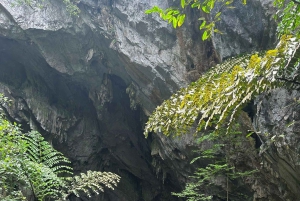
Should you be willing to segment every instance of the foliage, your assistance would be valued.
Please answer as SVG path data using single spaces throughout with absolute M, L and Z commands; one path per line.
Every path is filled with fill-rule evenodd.
M 105 172 L 87 171 L 87 173 L 86 174 L 82 173 L 78 176 L 72 177 L 74 178 L 69 178 L 69 181 L 71 181 L 71 188 L 69 189 L 69 193 L 73 193 L 77 196 L 79 197 L 79 192 L 82 191 L 88 195 L 91 198 L 91 194 L 90 190 L 91 190 L 97 194 L 99 194 L 99 191 L 104 192 L 104 186 L 113 190 L 114 190 L 114 186 L 117 186 L 118 181 L 119 182 L 120 178 L 119 176 L 113 173 L 109 172 Z
M 298 49 L 300 44 L 299 40 L 290 36 L 283 36 L 275 49 L 266 52 L 262 54 L 257 54 L 243 56 L 236 58 L 230 59 L 225 62 L 214 67 L 197 81 L 186 88 L 181 89 L 168 100 L 164 101 L 162 105 L 158 106 L 147 122 L 144 133 L 147 137 L 148 132 L 162 132 L 167 136 L 171 134 L 178 135 L 188 132 L 196 120 L 198 122 L 197 129 L 199 131 L 214 125 L 217 130 L 220 126 L 227 124 L 229 130 L 236 117 L 242 109 L 244 105 L 257 95 L 278 87 L 293 83 L 293 80 L 297 74 L 295 70 L 299 68 L 299 58 L 294 57 Z
M 70 162 L 64 155 L 53 148 L 39 133 L 34 131 L 24 134 L 21 131 L 18 125 L 10 123 L 5 117 L 3 110 L 3 105 L 7 104 L 7 99 L 0 94 L 0 169 L 0 200 L 37 200 L 42 201 L 51 198 L 57 200 L 66 200 L 71 193 L 79 196 L 79 191 L 82 191 L 90 196 L 92 192 L 98 193 L 103 190 L 103 185 L 113 190 L 121 178 L 117 175 L 109 172 L 104 172 L 88 171 L 86 175 L 82 173 L 78 176 L 71 177 L 73 169 L 69 166 Z
M 279 20 L 279 23 L 277 29 L 279 35 L 288 34 L 292 34 L 296 36 L 297 37 L 299 37 L 300 19 L 299 12 L 300 14 L 300 1 L 294 0 L 290 1 L 284 0 L 274 0 L 274 5 L 279 8 L 279 9 L 275 18 Z
M 176 8 L 170 7 L 164 10 L 156 6 L 153 7 L 145 12 L 147 14 L 154 13 L 158 13 L 163 20 L 167 21 L 172 24 L 174 28 L 180 27 L 184 23 L 186 14 L 185 14 L 187 7 L 195 8 L 202 11 L 204 13 L 209 14 L 214 9 L 216 4 L 220 4 L 219 9 L 212 17 L 208 20 L 204 17 L 199 18 L 198 20 L 202 21 L 201 25 L 199 26 L 200 30 L 204 30 L 202 36 L 202 40 L 206 40 L 210 38 L 213 33 L 223 33 L 216 28 L 216 23 L 221 20 L 222 11 L 225 9 L 231 9 L 236 8 L 232 4 L 239 0 L 180 0 L 180 8 Z M 274 0 L 274 6 L 278 8 L 275 18 L 279 21 L 277 30 L 279 34 L 279 36 L 292 34 L 299 37 L 300 19 L 299 13 L 300 11 L 300 1 L 296 0 Z M 240 0 L 244 5 L 248 2 L 245 0 Z
M 211 37 L 212 33 L 223 33 L 216 28 L 216 23 L 221 20 L 221 16 L 223 9 L 230 9 L 234 8 L 232 5 L 234 1 L 241 1 L 245 5 L 247 0 L 180 0 L 181 9 L 171 7 L 164 10 L 156 6 L 153 7 L 145 12 L 147 14 L 158 13 L 163 20 L 167 21 L 172 24 L 174 28 L 181 27 L 185 20 L 185 16 L 184 11 L 187 7 L 196 8 L 202 11 L 207 14 L 211 12 L 215 7 L 218 2 L 220 5 L 220 9 L 216 13 L 212 19 L 208 20 L 204 17 L 199 18 L 202 22 L 198 29 L 204 30 L 202 36 L 202 40 L 206 40 Z
M 61 173 L 72 174 L 72 168 L 67 164 L 71 162 L 61 153 L 57 151 L 47 142 L 44 139 L 38 132 L 33 131 L 24 135 L 20 135 L 23 140 L 27 143 L 26 153 L 26 158 L 30 159 L 23 164 L 23 171 L 25 171 L 30 184 L 31 184 L 35 197 L 39 200 L 44 200 L 49 197 L 53 198 L 58 199 L 64 195 L 64 194 L 61 190 L 66 184 L 63 177 L 59 177 Z
M 25 198 L 19 189 L 14 188 L 16 183 L 20 183 L 20 185 L 25 184 L 26 186 L 26 175 L 21 172 L 22 167 L 22 161 L 27 162 L 30 160 L 24 158 L 23 153 L 26 151 L 27 143 L 20 138 L 19 135 L 20 132 L 18 127 L 10 123 L 10 122 L 3 118 L 3 114 L 0 112 L 0 177 L 1 193 L 0 198 L 10 200 L 8 199 L 15 200 L 25 200 Z M 4 102 L 2 98 L 0 94 L 0 102 Z
M 190 163 L 194 163 L 196 160 L 203 159 L 210 159 L 210 163 L 204 167 L 199 167 L 191 178 L 192 178 L 192 181 L 187 183 L 184 190 L 179 193 L 173 193 L 173 195 L 180 197 L 187 198 L 187 201 L 201 201 L 212 200 L 213 196 L 217 196 L 220 198 L 225 198 L 229 199 L 229 182 L 231 187 L 230 200 L 234 200 L 233 197 L 242 198 L 248 197 L 237 191 L 241 184 L 232 182 L 238 179 L 247 177 L 252 175 L 257 171 L 251 170 L 241 172 L 236 169 L 233 164 L 230 160 L 230 157 L 235 153 L 232 153 L 232 147 L 235 146 L 234 152 L 242 152 L 243 141 L 247 141 L 246 137 L 240 132 L 236 131 L 232 132 L 227 135 L 220 136 L 214 131 L 208 134 L 205 134 L 198 139 L 198 143 L 210 144 L 212 145 L 208 148 L 196 151 L 201 155 L 195 159 Z M 235 125 L 235 129 L 239 129 L 239 125 Z M 223 178 L 223 184 L 220 182 Z

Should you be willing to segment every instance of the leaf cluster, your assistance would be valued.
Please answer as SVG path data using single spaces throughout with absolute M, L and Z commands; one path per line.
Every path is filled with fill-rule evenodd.
M 185 18 L 185 14 L 181 14 L 180 10 L 178 9 L 173 8 L 169 8 L 165 10 L 162 9 L 157 6 L 155 6 L 150 9 L 144 12 L 147 14 L 156 13 L 158 13 L 163 20 L 167 21 L 172 24 L 174 28 L 181 27 L 184 22 Z
M 166 136 L 173 135 L 179 136 L 189 131 L 194 123 L 197 122 L 197 131 L 213 127 L 217 129 L 223 125 L 227 125 L 229 131 L 232 124 L 244 105 L 257 95 L 278 87 L 284 86 L 286 82 L 282 79 L 289 76 L 299 64 L 299 57 L 294 57 L 299 47 L 300 43 L 298 39 L 284 35 L 281 39 L 276 48 L 260 54 L 247 55 L 236 58 L 230 59 L 221 64 L 219 64 L 213 68 L 194 83 L 190 84 L 187 88 L 183 88 L 173 95 L 168 100 L 164 101 L 162 105 L 158 106 L 147 122 L 144 133 L 147 138 L 148 132 L 163 132 Z
M 286 34 L 292 34 L 297 37 L 299 37 L 300 35 L 299 31 L 300 25 L 300 15 L 299 17 L 300 9 L 300 1 L 294 0 L 290 1 L 284 0 L 275 0 L 274 3 L 274 7 L 275 5 L 278 9 L 277 14 L 276 12 L 275 18 L 279 21 L 277 29 L 279 36 Z
M 87 173 L 82 173 L 78 176 L 73 177 L 69 178 L 71 189 L 70 187 L 69 193 L 73 193 L 74 194 L 78 197 L 80 197 L 80 191 L 82 191 L 90 197 L 91 197 L 91 191 L 96 193 L 97 194 L 101 193 L 99 192 L 104 192 L 104 186 L 113 190 L 115 186 L 116 187 L 118 182 L 120 181 L 120 177 L 114 173 L 108 172 L 87 171 Z
M 234 8 L 232 5 L 235 0 L 180 0 L 180 8 L 175 8 L 171 7 L 164 10 L 156 6 L 152 7 L 152 8 L 145 11 L 146 14 L 158 13 L 163 20 L 167 21 L 172 24 L 174 28 L 180 27 L 184 23 L 186 15 L 184 14 L 184 10 L 189 7 L 197 9 L 207 14 L 212 12 L 211 11 L 216 7 L 214 6 L 218 3 L 221 5 L 219 10 L 212 19 L 208 20 L 204 17 L 199 18 L 198 20 L 203 21 L 199 27 L 200 30 L 203 30 L 202 40 L 206 40 L 211 37 L 212 33 L 218 33 L 222 34 L 222 32 L 215 28 L 217 22 L 221 20 L 221 15 L 224 8 L 230 9 Z M 246 0 L 241 0 L 242 4 L 246 4 Z

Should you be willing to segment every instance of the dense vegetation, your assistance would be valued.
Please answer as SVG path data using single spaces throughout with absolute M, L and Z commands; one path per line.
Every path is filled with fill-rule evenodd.
M 278 10 L 275 18 L 278 22 L 278 37 L 280 38 L 276 48 L 262 52 L 237 57 L 228 60 L 214 67 L 206 73 L 197 81 L 173 94 L 169 100 L 164 101 L 162 105 L 158 106 L 147 122 L 144 135 L 147 137 L 149 132 L 160 132 L 168 136 L 180 136 L 191 132 L 195 132 L 195 136 L 203 136 L 199 138 L 213 142 L 215 148 L 213 152 L 209 149 L 200 151 L 199 158 L 208 155 L 204 153 L 211 153 L 214 158 L 221 153 L 225 154 L 226 159 L 229 153 L 220 146 L 224 142 L 224 138 L 230 138 L 235 131 L 237 120 L 246 104 L 253 100 L 257 95 L 270 92 L 273 89 L 283 87 L 290 89 L 299 88 L 298 75 L 300 63 L 299 48 L 300 2 L 295 0 L 290 1 L 282 0 L 275 0 L 274 5 Z M 156 6 L 146 11 L 147 14 L 154 13 L 158 13 L 162 18 L 172 24 L 174 28 L 180 27 L 184 23 L 186 8 L 190 6 L 191 8 L 198 9 L 200 12 L 209 14 L 217 3 L 219 9 L 214 16 L 201 18 L 202 22 L 199 28 L 203 30 L 202 39 L 208 41 L 213 34 L 223 34 L 217 27 L 217 23 L 221 18 L 223 9 L 234 9 L 233 4 L 234 0 L 180 0 L 180 8 L 168 8 L 164 10 Z M 226 160 L 221 163 L 217 160 L 214 160 L 204 168 L 199 167 L 192 178 L 192 182 L 187 183 L 185 190 L 180 193 L 173 194 L 191 201 L 202 200 L 210 200 L 217 197 L 223 199 L 230 200 L 235 200 L 232 196 L 229 198 L 228 194 L 220 196 L 217 192 L 208 191 L 204 186 L 213 185 L 220 172 L 228 178 L 230 174 L 237 173 L 233 166 L 230 166 L 230 162 Z M 204 134 L 206 129 L 214 129 L 213 134 Z M 246 198 L 239 198 L 238 200 L 246 200 Z M 248 175 L 249 171 L 241 174 Z M 247 1 L 241 1 L 244 5 Z M 191 129 L 196 126 L 197 130 Z
M 0 200 L 11 201 L 24 200 L 33 201 L 56 200 L 68 200 L 70 195 L 80 196 L 86 193 L 89 197 L 94 193 L 98 194 L 104 191 L 104 186 L 113 190 L 121 178 L 117 175 L 110 172 L 87 171 L 87 173 L 81 173 L 80 175 L 72 176 L 72 169 L 70 165 L 70 161 L 61 153 L 56 150 L 47 142 L 46 142 L 39 132 L 33 131 L 27 133 L 23 133 L 19 126 L 8 121 L 3 110 L 8 103 L 8 99 L 0 94 Z

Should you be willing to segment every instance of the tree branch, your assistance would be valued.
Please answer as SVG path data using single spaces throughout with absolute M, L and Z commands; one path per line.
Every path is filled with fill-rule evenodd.
M 295 0 L 290 0 L 292 1 L 296 4 L 300 4 L 300 2 L 299 2 Z

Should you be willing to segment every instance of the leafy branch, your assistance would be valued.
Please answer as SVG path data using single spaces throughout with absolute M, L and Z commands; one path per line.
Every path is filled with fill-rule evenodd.
M 175 135 L 179 136 L 188 132 L 194 123 L 197 122 L 197 130 L 199 131 L 207 128 L 213 126 L 217 129 L 223 125 L 227 125 L 229 131 L 233 122 L 244 106 L 247 103 L 257 95 L 275 88 L 290 84 L 275 78 L 282 77 L 289 77 L 299 63 L 299 57 L 295 57 L 300 44 L 299 40 L 290 36 L 284 35 L 281 39 L 276 48 L 260 54 L 247 55 L 237 58 L 230 59 L 221 64 L 217 65 L 195 82 L 177 92 L 168 100 L 164 101 L 162 105 L 158 106 L 147 122 L 144 133 L 147 138 L 148 132 L 163 132 L 166 136 Z
M 120 180 L 120 177 L 114 173 L 108 172 L 87 171 L 87 173 L 86 174 L 82 173 L 78 176 L 76 176 L 68 178 L 69 182 L 70 182 L 69 187 L 68 194 L 74 194 L 78 197 L 80 197 L 80 191 L 84 192 L 86 194 L 90 197 L 91 197 L 91 191 L 96 193 L 97 194 L 101 193 L 99 192 L 104 192 L 104 186 L 113 190 L 117 185 Z
M 206 14 L 209 14 L 215 7 L 216 3 L 221 3 L 220 9 L 218 11 L 211 20 L 208 20 L 204 17 L 199 18 L 198 20 L 203 21 L 199 27 L 200 30 L 204 30 L 202 36 L 202 40 L 206 40 L 210 38 L 213 33 L 218 33 L 222 34 L 222 32 L 215 28 L 217 22 L 221 20 L 221 15 L 224 8 L 230 9 L 234 8 L 232 5 L 235 0 L 180 0 L 180 8 L 175 8 L 171 7 L 164 10 L 156 6 L 152 7 L 152 8 L 145 11 L 146 14 L 158 13 L 161 18 L 167 22 L 172 24 L 174 28 L 181 27 L 185 20 L 186 15 L 184 14 L 184 10 L 188 7 L 195 8 L 201 11 Z M 240 0 L 245 5 L 247 0 Z
M 300 11 L 300 2 L 295 0 L 290 1 L 284 0 L 274 0 L 274 5 L 279 8 L 279 11 L 275 14 L 275 19 L 279 20 L 277 31 L 279 34 L 279 36 L 286 34 L 292 34 L 296 36 L 297 37 L 299 37 L 300 19 L 299 13 Z

